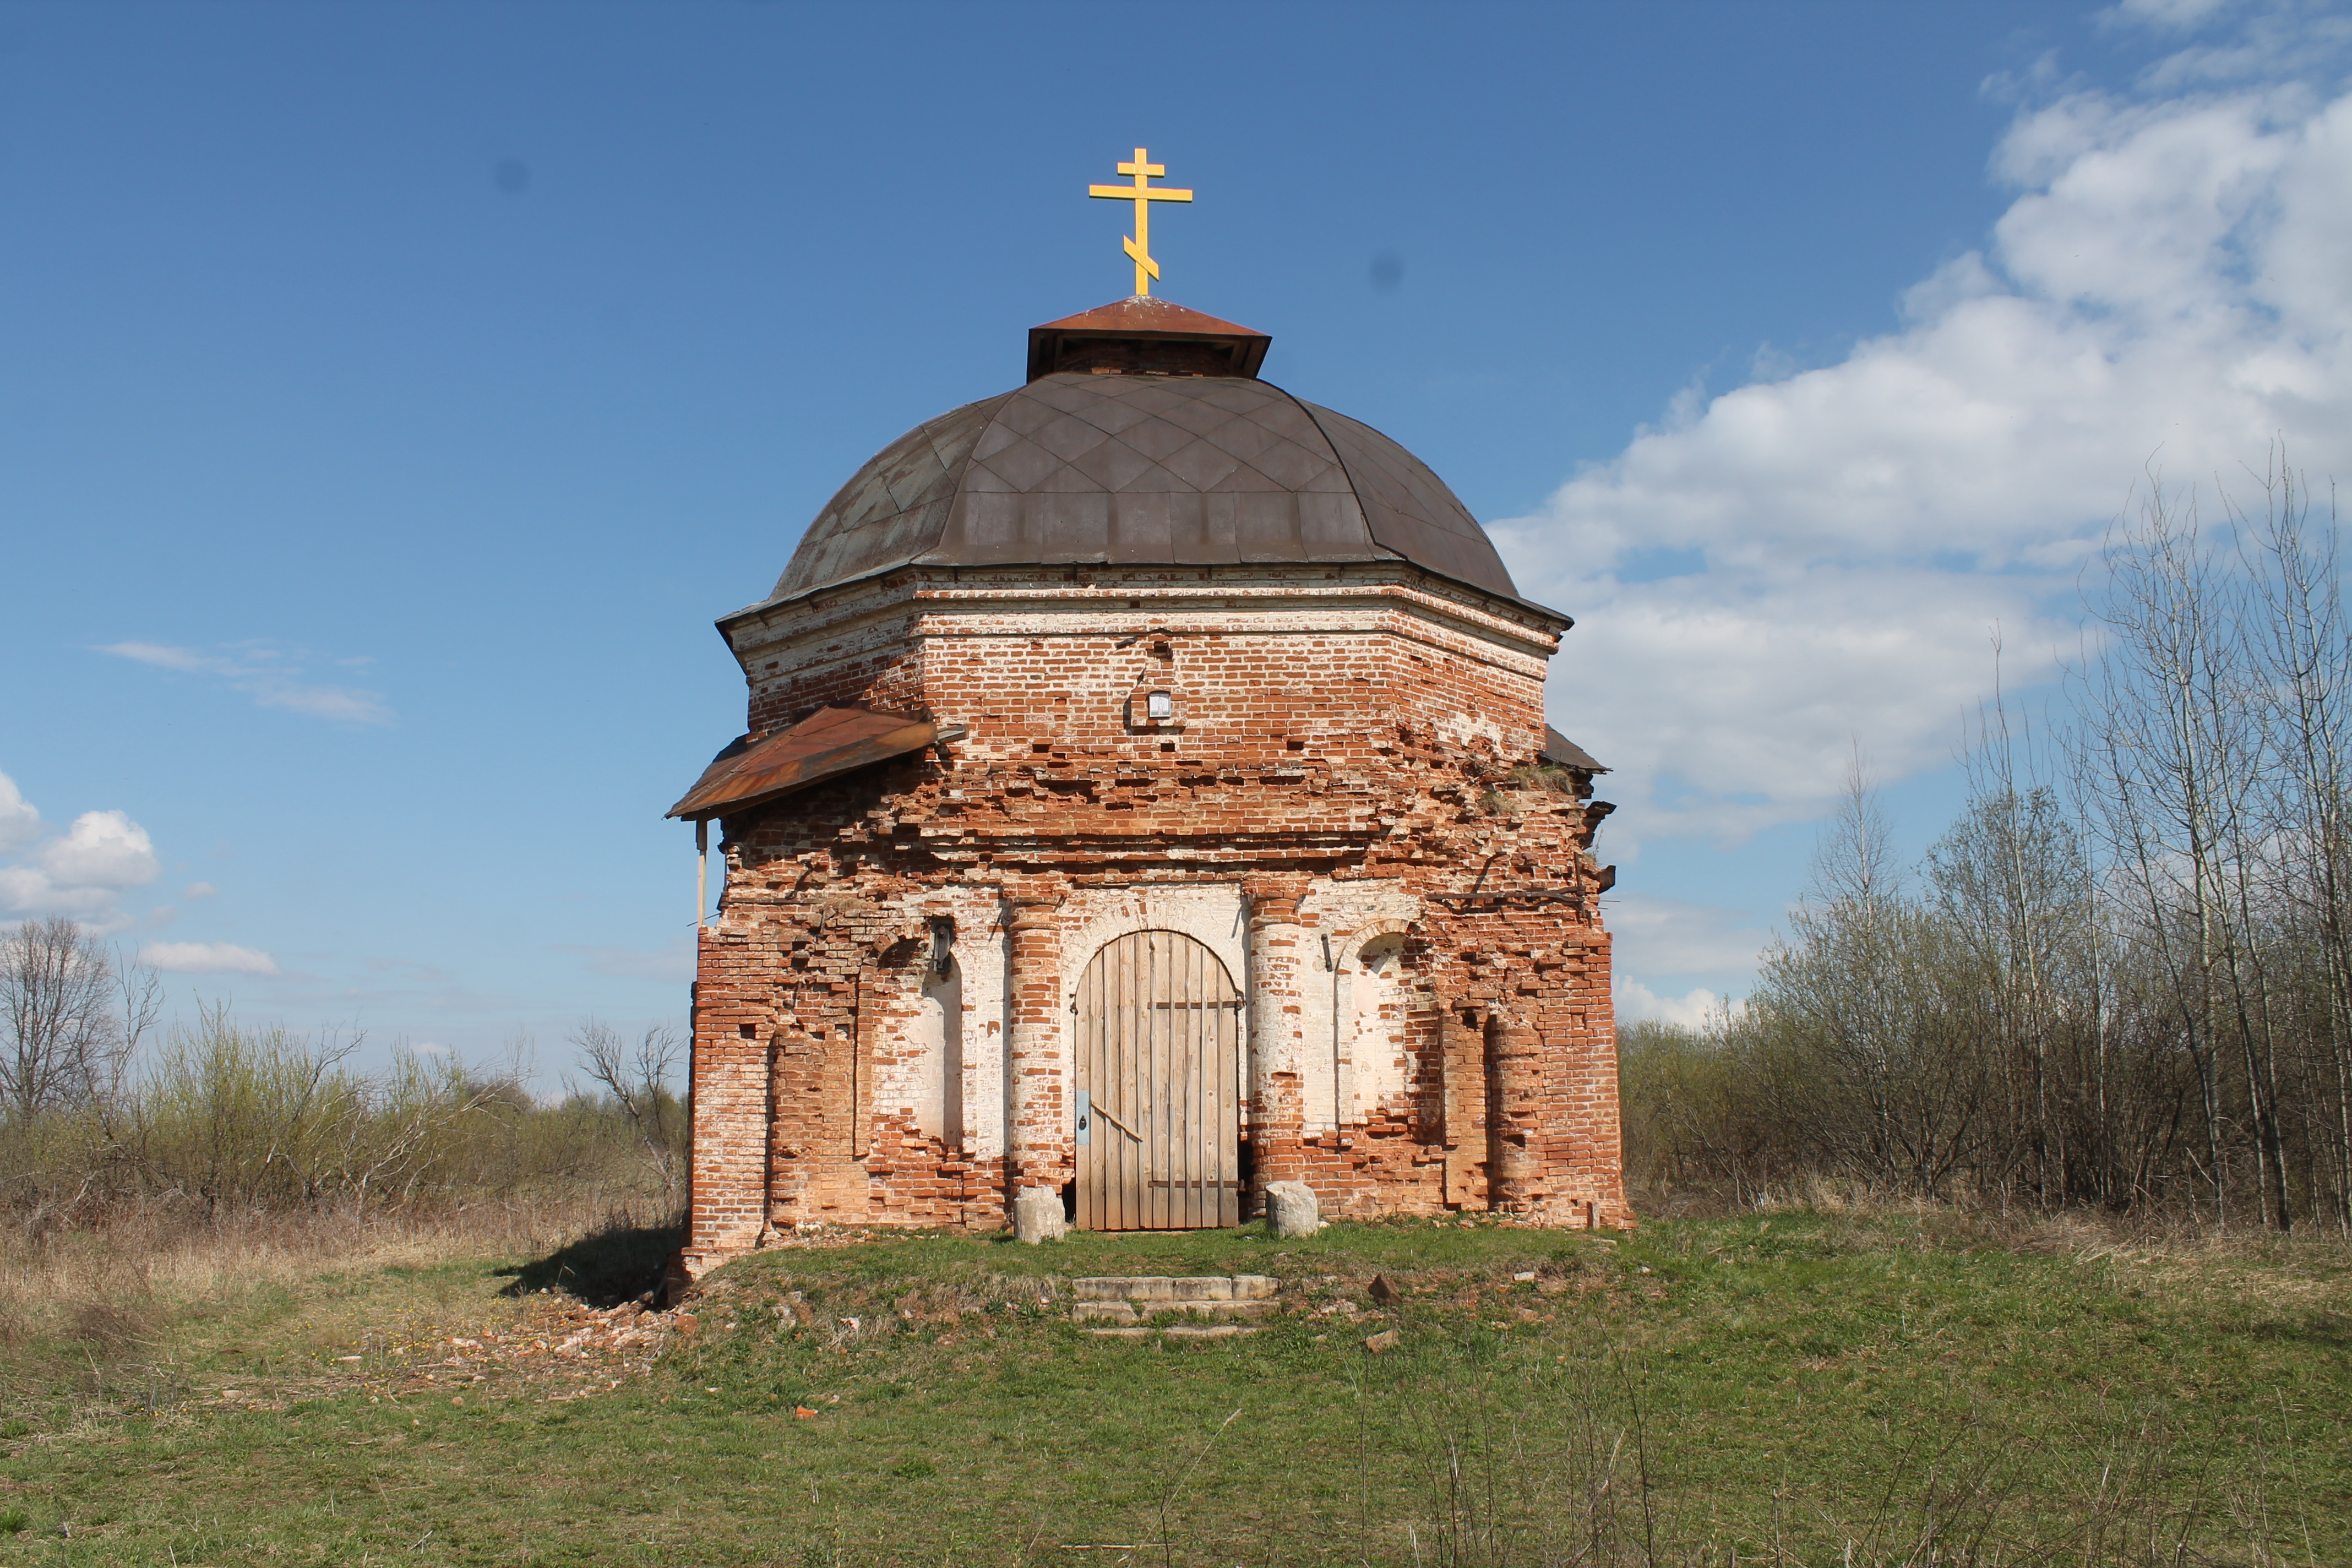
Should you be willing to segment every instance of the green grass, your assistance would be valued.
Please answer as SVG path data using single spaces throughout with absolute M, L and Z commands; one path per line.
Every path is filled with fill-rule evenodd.
M 2352 1256 L 2339 1246 L 2128 1250 L 2060 1233 L 1991 1237 L 1951 1217 L 1786 1215 L 1650 1225 L 1627 1240 L 1483 1226 L 1335 1226 L 1308 1241 L 1277 1241 L 1260 1231 L 1078 1237 L 1057 1247 L 933 1236 L 760 1254 L 723 1271 L 655 1368 L 587 1395 L 516 1376 L 433 1388 L 384 1372 L 401 1346 L 525 1322 L 549 1298 L 502 1293 L 551 1276 L 541 1258 L 334 1275 L 167 1325 L 134 1352 L 18 1379 L 0 1416 L 0 1564 L 19 1563 L 1304 1563 L 1727 1562 L 2352 1562 Z M 1192 1343 L 1097 1339 L 1067 1323 L 1067 1278 L 1114 1272 L 1274 1274 L 1286 1313 L 1256 1336 Z M 1395 1312 L 1335 1317 L 1377 1271 L 1408 1290 Z M 1402 1345 L 1372 1355 L 1362 1340 L 1391 1326 Z M 171 1373 L 143 1397 L 139 1365 Z

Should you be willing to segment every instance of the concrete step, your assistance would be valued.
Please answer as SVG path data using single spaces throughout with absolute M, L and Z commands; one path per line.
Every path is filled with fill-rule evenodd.
M 1260 1329 L 1233 1324 L 1212 1325 L 1172 1325 L 1160 1329 L 1147 1327 L 1098 1327 L 1086 1331 L 1093 1336 L 1128 1339 L 1143 1339 L 1157 1335 L 1178 1340 L 1229 1338 L 1257 1333 Z
M 1244 1275 L 1228 1277 L 1090 1277 L 1073 1279 L 1072 1286 L 1077 1301 L 1182 1302 L 1271 1300 L 1276 1294 L 1277 1282 L 1271 1277 Z
M 1214 1320 L 1259 1318 L 1274 1312 L 1279 1304 L 1272 1300 L 1078 1300 L 1072 1305 L 1072 1320 L 1077 1322 L 1139 1323 L 1150 1315 L 1160 1312 L 1182 1312 L 1196 1317 Z

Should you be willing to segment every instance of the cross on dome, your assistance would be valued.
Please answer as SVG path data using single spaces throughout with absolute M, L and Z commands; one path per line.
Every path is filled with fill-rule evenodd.
M 1094 184 L 1089 186 L 1090 198 L 1132 200 L 1135 206 L 1135 235 L 1125 240 L 1125 252 L 1135 263 L 1135 297 L 1149 297 L 1150 281 L 1160 276 L 1159 265 L 1149 254 L 1149 205 L 1155 200 L 1191 203 L 1193 194 L 1191 190 L 1150 186 L 1150 179 L 1165 176 L 1165 167 L 1149 162 L 1147 149 L 1137 147 L 1132 162 L 1118 163 L 1118 173 L 1132 176 L 1132 185 Z

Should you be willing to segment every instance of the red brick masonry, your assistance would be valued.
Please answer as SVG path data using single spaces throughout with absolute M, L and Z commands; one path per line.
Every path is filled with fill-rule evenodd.
M 1087 959 L 1126 931 L 1177 929 L 1216 951 L 1248 1000 L 1242 1134 L 1251 1213 L 1268 1180 L 1306 1180 L 1329 1214 L 1361 1216 L 1500 1209 L 1565 1226 L 1630 1224 L 1622 1191 L 1609 952 L 1596 902 L 1612 879 L 1590 852 L 1601 816 L 1588 774 L 1541 768 L 1543 680 L 1564 620 L 1394 563 L 1322 567 L 908 569 L 729 622 L 759 734 L 827 702 L 927 713 L 963 737 L 808 789 L 724 824 L 726 874 L 717 922 L 702 931 L 694 1016 L 691 1268 L 808 1223 L 1000 1227 L 1013 1189 L 1060 1186 L 1072 1174 L 1070 1006 Z M 1169 693 L 1170 717 L 1150 717 L 1151 692 Z

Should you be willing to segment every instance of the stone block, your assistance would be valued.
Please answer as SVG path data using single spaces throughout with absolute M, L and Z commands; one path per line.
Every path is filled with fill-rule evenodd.
M 1237 1275 L 1233 1277 L 1234 1295 L 1235 1300 L 1270 1300 L 1276 1295 L 1278 1282 L 1272 1277 L 1251 1275 Z
M 1322 1226 L 1318 1202 L 1312 1189 L 1302 1182 L 1274 1182 L 1265 1188 L 1267 1222 L 1275 1236 L 1289 1239 L 1314 1235 Z
M 1163 1277 L 1106 1276 L 1079 1278 L 1072 1281 L 1074 1297 L 1080 1300 L 1168 1301 L 1181 1299 L 1176 1288 L 1188 1282 Z
M 1063 1240 L 1068 1230 L 1059 1193 L 1034 1188 L 1022 1191 L 1014 1203 L 1014 1229 L 1019 1241 L 1028 1244 Z

